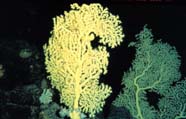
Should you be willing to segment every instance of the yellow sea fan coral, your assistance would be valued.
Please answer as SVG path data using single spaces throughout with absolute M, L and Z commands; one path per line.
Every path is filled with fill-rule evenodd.
M 103 84 L 99 85 L 99 79 L 101 73 L 106 74 L 107 72 L 108 60 L 109 54 L 107 51 L 105 46 L 99 46 L 96 48 L 92 48 L 91 41 L 95 40 L 95 37 L 99 36 L 100 38 L 99 42 L 112 48 L 120 44 L 124 36 L 120 24 L 121 22 L 118 17 L 113 15 L 109 13 L 107 8 L 104 9 L 100 4 L 92 4 L 88 5 L 84 4 L 80 7 L 77 3 L 71 5 L 72 10 L 68 12 L 65 11 L 64 14 L 53 19 L 54 23 L 54 27 L 49 40 L 48 44 L 44 44 L 44 49 L 46 69 L 49 74 L 49 78 L 51 81 L 52 86 L 59 90 L 61 99 L 61 103 L 63 103 L 72 110 L 70 115 L 72 119 L 80 119 L 80 112 L 88 113 L 93 116 L 102 109 L 104 104 L 104 100 L 110 95 L 111 91 L 111 87 Z

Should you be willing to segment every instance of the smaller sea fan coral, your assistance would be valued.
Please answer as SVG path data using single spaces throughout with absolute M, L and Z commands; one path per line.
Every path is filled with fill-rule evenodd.
M 128 46 L 132 46 L 136 47 L 136 53 L 135 58 L 132 63 L 132 67 L 128 70 L 130 71 L 124 73 L 124 76 L 122 82 L 125 86 L 123 89 L 123 91 L 114 102 L 114 105 L 119 106 L 123 106 L 127 108 L 133 116 L 136 119 L 160 119 L 156 117 L 159 115 L 157 114 L 157 110 L 155 110 L 153 106 L 150 106 L 147 100 L 146 94 L 146 90 L 155 92 L 161 95 L 165 95 L 166 96 L 167 91 L 171 86 L 172 83 L 179 80 L 181 75 L 179 71 L 180 63 L 179 55 L 178 54 L 175 48 L 166 43 L 162 43 L 160 40 L 157 42 L 153 42 L 153 36 L 150 29 L 148 29 L 145 25 L 144 28 L 140 33 L 136 35 L 137 42 L 133 42 Z M 163 105 L 167 105 L 168 101 Z

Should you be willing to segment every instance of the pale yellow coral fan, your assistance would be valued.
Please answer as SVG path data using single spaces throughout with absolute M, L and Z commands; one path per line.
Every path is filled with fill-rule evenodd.
M 52 32 L 52 35 L 49 40 L 49 43 L 44 45 L 45 61 L 46 69 L 49 74 L 49 79 L 51 80 L 52 86 L 59 90 L 61 99 L 61 102 L 68 106 L 71 111 L 70 116 L 73 119 L 80 119 L 80 112 L 88 113 L 93 116 L 102 109 L 105 102 L 103 101 L 111 94 L 111 87 L 103 84 L 99 85 L 99 79 L 101 73 L 106 74 L 107 72 L 108 60 L 109 54 L 106 49 L 105 45 L 107 44 L 109 47 L 113 48 L 121 43 L 124 36 L 122 32 L 122 28 L 120 25 L 121 21 L 120 21 L 118 16 L 115 16 L 108 12 L 107 8 L 104 9 L 101 5 L 96 3 L 88 5 L 84 4 L 80 7 L 77 3 L 71 5 L 72 10 L 68 12 L 64 12 L 64 15 L 58 16 L 53 19 L 54 23 L 54 27 Z M 103 44 L 103 46 L 99 46 L 96 48 L 92 48 L 91 43 L 98 35 L 100 37 L 99 42 Z

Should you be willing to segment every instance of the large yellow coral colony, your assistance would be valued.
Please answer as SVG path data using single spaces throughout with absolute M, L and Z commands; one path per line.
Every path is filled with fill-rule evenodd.
M 71 111 L 69 116 L 73 119 L 80 119 L 80 112 L 88 113 L 90 117 L 95 116 L 95 113 L 101 111 L 106 99 L 112 91 L 110 86 L 103 84 L 104 83 L 99 84 L 99 79 L 101 73 L 106 74 L 107 72 L 108 60 L 109 54 L 106 49 L 106 45 L 113 48 L 120 44 L 124 36 L 122 32 L 121 22 L 118 16 L 115 16 L 110 13 L 107 8 L 103 8 L 99 3 L 95 3 L 88 5 L 84 4 L 80 6 L 76 3 L 71 5 L 71 10 L 68 12 L 65 11 L 64 14 L 53 19 L 54 23 L 54 27 L 49 40 L 49 43 L 44 45 L 45 61 L 46 69 L 49 74 L 49 78 L 51 81 L 52 86 L 59 90 L 61 99 L 60 98 L 61 103 L 65 104 Z M 99 37 L 99 43 L 104 45 L 100 45 L 96 48 L 91 47 L 91 41 L 95 40 L 95 37 Z

